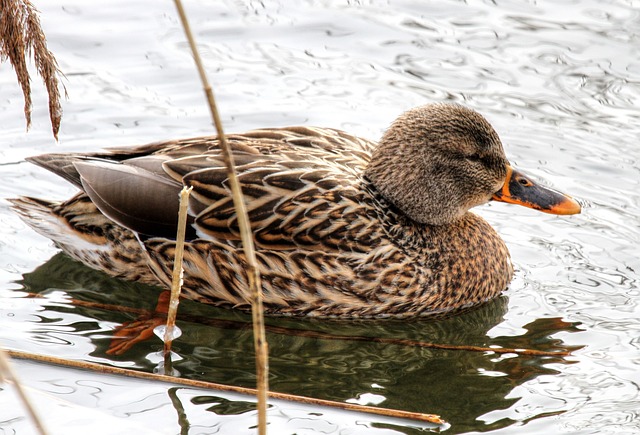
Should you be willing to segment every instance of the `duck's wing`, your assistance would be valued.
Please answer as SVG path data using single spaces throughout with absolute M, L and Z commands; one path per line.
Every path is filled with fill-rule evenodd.
M 371 218 L 358 177 L 340 170 L 330 163 L 312 158 L 305 160 L 289 160 L 273 156 L 262 156 L 251 161 L 246 160 L 236 168 L 252 229 L 258 245 L 271 250 L 289 249 L 323 245 L 327 249 L 358 249 L 354 246 L 342 246 L 355 237 L 348 237 L 347 232 L 362 230 L 362 238 L 366 235 L 366 221 Z M 164 167 L 176 178 L 181 178 L 185 185 L 193 187 L 190 203 L 190 211 L 195 215 L 194 225 L 200 236 L 234 243 L 240 240 L 238 224 L 226 171 L 221 156 L 208 155 L 203 169 L 197 167 L 203 164 L 202 157 L 187 158 L 165 162 Z
M 286 249 L 322 242 L 332 247 L 347 243 L 346 231 L 359 230 L 355 226 L 365 227 L 360 174 L 369 157 L 371 143 L 336 130 L 305 127 L 257 130 L 241 135 L 229 135 L 229 140 L 253 229 L 260 244 L 271 249 Z M 134 148 L 117 148 L 105 153 L 86 155 L 59 154 L 36 157 L 32 161 L 59 174 L 84 190 L 103 213 L 117 223 L 144 235 L 171 238 L 175 235 L 177 222 L 178 194 L 183 185 L 193 186 L 194 190 L 190 203 L 192 228 L 201 236 L 233 243 L 240 239 L 224 162 L 215 136 L 151 144 Z
M 84 191 L 103 214 L 123 226 L 139 233 L 168 237 L 175 236 L 177 221 L 178 197 L 182 184 L 168 177 L 162 169 L 162 163 L 170 157 L 163 155 L 154 155 L 138 156 L 128 159 L 119 154 L 109 154 L 103 153 L 88 155 L 66 154 L 51 154 L 34 157 L 29 160 L 63 177 Z
M 236 163 L 236 169 L 245 200 L 249 219 L 258 245 L 263 248 L 273 250 L 314 248 L 360 250 L 352 240 L 366 241 L 370 233 L 372 212 L 365 200 L 367 193 L 362 190 L 361 174 L 369 158 L 370 142 L 336 130 L 307 127 L 259 130 L 229 137 Z M 174 159 L 163 163 L 163 168 L 173 179 L 193 188 L 189 209 L 195 215 L 194 226 L 200 236 L 235 243 L 240 240 L 236 216 L 225 166 L 219 149 L 215 148 L 202 155 Z M 237 148 L 238 143 L 249 145 L 259 153 L 246 152 Z

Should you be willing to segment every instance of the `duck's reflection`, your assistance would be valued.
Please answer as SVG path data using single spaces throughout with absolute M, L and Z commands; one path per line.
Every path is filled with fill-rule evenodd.
M 270 356 L 270 387 L 276 391 L 341 401 L 354 400 L 364 403 L 373 399 L 378 406 L 439 414 L 460 431 L 477 426 L 476 418 L 493 410 L 509 408 L 518 398 L 507 398 L 514 387 L 540 375 L 558 373 L 547 364 L 569 363 L 563 356 L 497 355 L 491 352 L 434 349 L 397 343 L 351 340 L 347 337 L 373 337 L 410 340 L 455 345 L 495 346 L 548 351 L 569 351 L 574 349 L 552 336 L 560 331 L 569 332 L 579 331 L 576 326 L 557 319 L 538 319 L 524 326 L 526 333 L 516 336 L 487 337 L 487 332 L 501 322 L 507 309 L 507 298 L 501 297 L 474 310 L 448 318 L 405 321 L 347 321 L 283 318 L 267 318 Z M 112 338 L 104 335 L 104 322 L 119 324 L 135 320 L 142 310 L 153 311 L 160 289 L 116 280 L 82 265 L 59 253 L 33 272 L 24 275 L 23 286 L 28 293 L 45 295 L 52 290 L 65 291 L 72 298 L 92 304 L 69 306 L 57 302 L 48 307 L 60 322 L 65 322 L 64 314 L 73 309 L 74 321 L 66 326 L 82 325 L 81 335 L 91 338 L 96 347 L 91 357 L 117 362 L 130 361 L 143 370 L 153 370 L 155 364 L 147 357 L 163 347 L 158 339 L 138 342 L 122 355 L 116 356 L 107 354 Z M 183 359 L 175 363 L 175 368 L 185 377 L 250 387 L 254 386 L 255 367 L 250 315 L 185 301 L 181 304 L 178 324 L 184 333 L 173 345 Z M 95 304 L 129 307 L 135 310 L 109 309 Z M 86 322 L 77 322 L 77 315 L 86 317 Z M 500 421 L 499 426 L 510 425 L 512 421 Z M 39 330 L 46 326 L 40 323 Z

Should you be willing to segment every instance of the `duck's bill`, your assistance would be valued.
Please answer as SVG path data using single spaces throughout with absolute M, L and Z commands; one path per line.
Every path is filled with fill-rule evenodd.
M 578 202 L 573 199 L 569 196 L 553 190 L 546 188 L 535 183 L 526 176 L 518 171 L 508 166 L 506 179 L 502 189 L 495 193 L 492 198 L 493 200 L 520 205 L 547 213 L 559 215 L 568 215 L 580 213 L 581 207 Z

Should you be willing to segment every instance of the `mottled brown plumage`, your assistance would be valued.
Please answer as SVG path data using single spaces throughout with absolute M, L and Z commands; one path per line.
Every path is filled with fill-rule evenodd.
M 467 210 L 490 200 L 497 191 L 509 195 L 505 179 L 511 171 L 496 132 L 480 114 L 459 105 L 434 104 L 413 109 L 397 119 L 378 144 L 333 129 L 302 127 L 257 130 L 229 137 L 256 242 L 266 312 L 273 314 L 350 317 L 403 317 L 445 312 L 475 305 L 493 298 L 506 288 L 513 273 L 506 245 L 486 221 Z M 59 247 L 79 261 L 117 277 L 170 286 L 178 194 L 183 185 L 194 186 L 190 204 L 189 239 L 185 246 L 183 296 L 215 305 L 250 309 L 244 258 L 225 170 L 215 136 L 116 149 L 91 155 L 51 154 L 30 159 L 79 186 L 84 191 L 61 205 L 25 197 L 14 201 L 14 209 L 36 230 L 54 240 Z

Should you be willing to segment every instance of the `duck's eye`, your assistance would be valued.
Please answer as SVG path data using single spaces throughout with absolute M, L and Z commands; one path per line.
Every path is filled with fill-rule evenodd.
M 480 155 L 476 154 L 470 154 L 472 155 L 467 155 L 466 158 L 467 159 L 471 161 L 477 162 L 481 160 L 481 159 Z
M 531 181 L 524 177 L 517 177 L 516 181 L 521 185 L 525 187 L 528 187 L 533 185 L 533 183 Z

